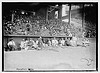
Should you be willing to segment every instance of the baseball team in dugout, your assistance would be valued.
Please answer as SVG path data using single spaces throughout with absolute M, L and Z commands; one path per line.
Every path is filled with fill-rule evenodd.
M 75 35 L 71 37 L 64 37 L 60 38 L 62 37 L 55 38 L 57 37 L 51 38 L 45 38 L 41 37 L 37 38 L 26 38 L 22 39 L 20 43 L 18 44 L 20 45 L 16 45 L 15 41 L 12 39 L 11 38 L 7 44 L 7 46 L 5 50 L 7 51 L 22 50 L 41 50 L 45 48 L 43 47 L 55 47 L 60 46 L 58 47 L 65 46 L 70 46 L 75 47 L 80 46 L 84 47 L 89 46 L 89 42 L 90 43 L 88 39 L 84 38 L 81 43 L 82 44 L 77 43 L 78 39 L 79 38 L 75 37 Z

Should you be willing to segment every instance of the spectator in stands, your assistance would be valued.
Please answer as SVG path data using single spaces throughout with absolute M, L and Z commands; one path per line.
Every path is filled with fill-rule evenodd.
M 72 37 L 72 33 L 71 33 L 70 29 L 67 29 L 68 35 L 70 37 Z
M 10 51 L 13 51 L 17 49 L 16 46 L 16 45 L 13 39 L 10 39 L 10 40 L 7 45 L 8 45 Z
M 85 38 L 86 34 L 85 30 L 84 32 L 83 30 L 82 37 L 83 38 Z
M 89 29 L 88 34 L 89 39 L 91 36 L 91 31 Z

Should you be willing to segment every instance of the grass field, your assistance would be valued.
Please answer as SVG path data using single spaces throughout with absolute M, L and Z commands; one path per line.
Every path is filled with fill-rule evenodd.
M 16 51 L 4 52 L 4 71 L 27 71 L 28 69 L 35 70 L 96 70 L 96 39 L 89 39 L 90 41 L 91 42 L 89 46 L 85 47 L 80 46 L 74 47 L 68 46 L 58 47 L 60 46 L 54 47 L 44 47 L 43 50 L 38 50 L 40 51 L 34 50 L 30 50 L 26 51 L 24 50 L 20 51 Z

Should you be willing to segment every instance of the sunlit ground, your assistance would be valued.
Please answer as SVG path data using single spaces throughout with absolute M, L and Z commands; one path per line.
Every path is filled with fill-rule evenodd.
M 68 46 L 58 47 L 60 46 L 54 47 L 44 47 L 43 50 L 38 50 L 40 51 L 35 50 L 31 50 L 25 51 L 26 50 L 18 51 L 4 52 L 4 71 L 27 71 L 28 69 L 35 70 L 96 70 L 96 39 L 89 39 L 91 43 L 90 42 L 90 46 L 84 47 L 80 46 L 74 47 Z M 81 42 L 80 40 L 79 42 Z

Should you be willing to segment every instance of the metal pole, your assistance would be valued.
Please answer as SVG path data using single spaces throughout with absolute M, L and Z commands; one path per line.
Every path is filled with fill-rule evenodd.
M 59 4 L 58 16 L 59 19 L 63 18 L 62 17 L 62 4 Z
M 46 21 L 48 21 L 48 6 L 46 9 Z
M 11 20 L 13 24 L 14 17 L 14 13 L 12 13 L 12 20 Z
M 71 4 L 69 4 L 69 25 L 71 25 Z
M 85 30 L 84 32 L 85 26 L 84 28 L 85 20 L 85 14 L 84 5 L 83 3 L 81 9 L 82 7 L 82 36 L 84 39 L 85 35 Z
M 84 4 L 82 4 L 82 28 L 84 28 L 85 17 L 84 8 Z

